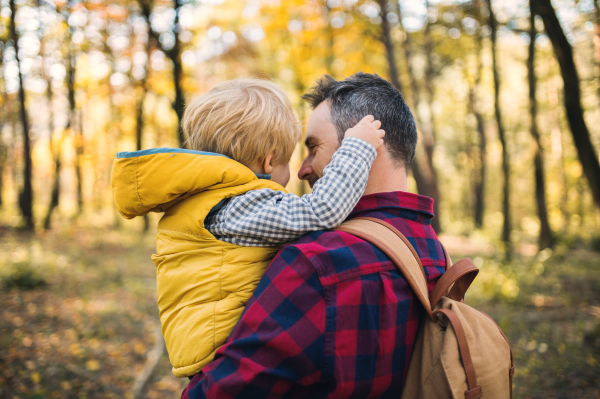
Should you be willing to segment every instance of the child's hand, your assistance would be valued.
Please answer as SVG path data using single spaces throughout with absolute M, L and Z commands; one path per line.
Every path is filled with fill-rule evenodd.
M 372 145 L 377 150 L 383 143 L 383 138 L 385 134 L 385 131 L 380 129 L 382 123 L 378 120 L 375 120 L 372 115 L 367 115 L 356 125 L 345 132 L 345 137 L 356 137 L 365 141 Z

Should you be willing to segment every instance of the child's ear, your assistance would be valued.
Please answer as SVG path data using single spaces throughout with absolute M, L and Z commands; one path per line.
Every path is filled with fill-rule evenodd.
M 263 168 L 265 172 L 265 174 L 269 174 L 272 172 L 273 168 L 273 158 L 275 150 L 272 150 L 268 152 L 266 156 L 263 164 Z

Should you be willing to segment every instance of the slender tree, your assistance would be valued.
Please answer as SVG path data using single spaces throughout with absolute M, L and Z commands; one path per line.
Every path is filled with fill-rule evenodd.
M 542 17 L 546 32 L 553 46 L 554 52 L 560 67 L 563 83 L 564 101 L 567 117 L 583 171 L 588 181 L 596 206 L 600 207 L 600 166 L 596 152 L 590 138 L 589 131 L 585 121 L 581 104 L 581 95 L 577 70 L 574 62 L 572 48 L 563 30 L 552 6 L 550 0 L 532 0 L 530 5 L 534 8 L 534 12 Z
M 325 65 L 328 75 L 335 76 L 333 69 L 333 64 L 335 60 L 335 53 L 334 49 L 335 39 L 335 34 L 334 29 L 331 22 L 331 9 L 327 0 L 324 0 L 324 10 L 326 14 L 327 18 L 326 31 L 327 47 L 327 51 L 325 59 Z
M 44 229 L 46 230 L 50 229 L 52 215 L 59 203 L 60 181 L 61 155 L 62 131 L 61 131 L 57 146 L 54 146 L 54 130 L 53 95 L 51 78 L 46 72 L 44 65 L 42 68 L 42 74 L 47 83 L 46 96 L 49 120 L 48 119 L 49 139 L 48 138 L 49 151 L 53 160 L 55 168 L 55 172 L 51 190 L 50 199 L 47 212 L 44 218 L 43 225 Z M 46 41 L 44 41 L 44 47 L 46 47 Z
M 553 163 L 557 174 L 560 185 L 562 186 L 560 204 L 560 212 L 562 220 L 562 230 L 566 231 L 568 227 L 571 214 L 568 207 L 569 193 L 568 185 L 565 171 L 566 167 L 565 157 L 563 153 L 563 135 L 561 127 L 561 116 L 559 112 L 552 112 L 550 116 L 550 121 L 552 128 L 551 134 L 552 136 L 552 144 L 553 154 L 555 158 Z M 559 77 L 553 76 L 547 80 L 548 90 L 547 89 L 548 98 L 548 102 L 551 109 L 558 109 L 559 105 L 558 81 Z M 547 62 L 551 65 L 557 61 L 551 56 L 547 58 Z
M 400 91 L 402 86 L 399 79 L 399 75 L 395 55 L 395 51 L 391 36 L 390 24 L 387 18 L 387 14 L 388 4 L 387 0 L 378 0 L 380 10 L 381 24 L 381 30 L 380 39 L 385 47 L 390 79 L 393 85 Z
M 595 46 L 595 55 L 598 71 L 598 78 L 600 78 L 600 0 L 595 0 L 594 4 L 595 12 L 595 20 L 594 22 L 595 32 L 594 42 Z M 597 90 L 598 97 L 600 98 L 600 85 L 598 85 Z
M 43 220 L 43 226 L 45 230 L 49 230 L 51 226 L 51 219 L 54 211 L 59 205 L 60 186 L 61 152 L 62 144 L 64 135 L 62 129 L 58 133 L 57 145 L 54 145 L 55 133 L 54 121 L 52 79 L 47 72 L 46 62 L 42 66 L 42 76 L 46 82 L 46 98 L 47 104 L 49 136 L 48 140 L 49 152 L 54 163 L 55 170 L 54 177 L 51 187 L 50 199 L 46 214 Z M 51 60 L 51 52 L 48 48 L 48 38 L 42 35 L 42 57 L 46 60 Z M 41 1 L 38 0 L 38 8 L 42 7 Z
M 28 116 L 27 114 L 25 92 L 20 65 L 18 41 L 19 37 L 16 29 L 15 18 L 17 12 L 14 0 L 10 0 L 9 3 L 11 14 L 10 18 L 11 22 L 11 36 L 15 52 L 16 61 L 19 68 L 18 76 L 19 82 L 19 91 L 18 93 L 20 105 L 20 114 L 23 131 L 24 182 L 23 187 L 19 195 L 19 204 L 23 218 L 23 227 L 28 230 L 34 229 L 33 210 L 32 167 L 31 147 Z
M 185 100 L 181 83 L 183 73 L 182 68 L 180 54 L 181 56 L 181 43 L 179 39 L 179 26 L 180 0 L 174 0 L 174 6 L 176 14 L 173 33 L 174 35 L 174 42 L 172 47 L 168 48 L 161 44 L 161 49 L 171 61 L 173 65 L 173 81 L 175 94 L 175 98 L 171 105 L 177 116 L 178 120 L 177 131 L 177 135 L 180 145 L 183 145 L 185 139 L 183 133 L 181 122 L 183 117 L 185 105 Z M 140 0 L 140 5 L 142 9 L 142 13 L 149 27 L 149 35 L 158 43 L 160 43 L 159 34 L 151 28 L 150 17 L 154 4 L 153 0 Z
M 502 209 L 504 217 L 501 239 L 505 244 L 505 254 L 507 259 L 510 259 L 512 250 L 510 241 L 511 223 L 510 190 L 510 182 L 509 177 L 510 173 L 509 158 L 505 131 L 504 129 L 500 104 L 500 78 L 498 70 L 497 49 L 497 21 L 492 7 L 491 0 L 487 0 L 487 4 L 489 9 L 489 22 L 491 30 L 491 35 L 492 65 L 494 80 L 494 103 L 495 115 L 499 137 L 502 147 L 502 160 L 503 184 L 503 198 Z
M 0 99 L 0 104 L 2 104 L 2 107 L 0 107 L 0 209 L 3 204 L 3 198 L 2 194 L 3 190 L 3 185 L 4 169 L 7 159 L 8 154 L 8 150 L 7 145 L 3 142 L 2 132 L 5 121 L 9 118 L 9 115 L 7 103 L 7 99 L 5 91 L 2 91 Z M 5 41 L 0 39 L 0 68 L 3 67 L 3 60 L 5 45 Z M 3 76 L 0 76 L 0 82 L 3 82 Z M 2 86 L 0 83 L 0 87 Z M 1 11 L 1 5 L 0 8 Z
M 535 44 L 537 32 L 535 25 L 535 13 L 530 10 L 530 29 L 529 31 L 530 39 L 527 64 L 529 89 L 530 116 L 531 120 L 530 125 L 530 131 L 533 139 L 535 151 L 534 158 L 534 162 L 535 170 L 534 174 L 535 178 L 535 185 L 536 203 L 540 222 L 539 245 L 540 250 L 553 247 L 553 235 L 548 218 L 545 194 L 546 192 L 545 185 L 543 149 L 541 145 L 536 118 L 537 118 L 536 85 L 535 62 Z
M 387 19 L 387 9 L 388 5 L 387 0 L 377 0 L 380 8 L 380 16 L 382 20 L 382 29 L 379 37 L 381 42 L 384 44 L 388 66 L 388 71 L 390 79 L 395 88 L 402 92 L 404 90 L 398 74 L 398 69 L 396 61 L 395 48 L 393 45 L 389 23 Z M 424 176 L 420 169 L 417 159 L 414 159 L 411 165 L 411 169 L 417 186 L 417 191 L 422 194 L 425 194 L 427 190 L 427 184 Z M 414 100 L 415 93 L 417 93 L 415 80 L 411 79 L 411 85 L 413 85 L 411 92 L 413 95 L 413 104 L 411 104 L 414 112 L 416 109 L 416 103 Z M 401 22 L 401 17 L 399 13 L 399 18 Z M 409 64 L 409 74 L 411 72 Z M 415 76 L 409 75 L 413 78 Z
M 474 0 L 472 4 L 474 11 L 480 26 L 476 30 L 474 38 L 475 42 L 476 65 L 473 78 L 469 79 L 469 86 L 468 105 L 470 112 L 475 116 L 478 141 L 478 162 L 479 169 L 474 173 L 473 180 L 473 195 L 474 203 L 473 205 L 474 213 L 473 213 L 475 226 L 479 228 L 483 227 L 483 221 L 485 209 L 485 180 L 487 168 L 487 140 L 485 134 L 485 121 L 480 109 L 479 103 L 477 99 L 477 90 L 480 88 L 481 82 L 483 40 L 482 33 L 483 17 L 481 11 L 481 5 L 479 0 Z
M 81 122 L 81 116 L 77 111 L 75 84 L 77 56 L 72 39 L 73 33 L 73 28 L 68 24 L 68 20 L 71 13 L 76 4 L 76 0 L 70 0 L 65 6 L 62 12 L 66 26 L 66 33 L 65 50 L 67 95 L 69 106 L 67 124 L 64 131 L 70 131 L 73 138 L 75 153 L 75 160 L 74 162 L 77 185 L 77 215 L 81 214 L 83 210 L 83 176 L 81 164 L 84 151 L 84 143 Z M 58 176 L 59 170 L 56 171 Z
M 135 109 L 136 129 L 136 150 L 139 151 L 142 149 L 142 144 L 144 124 L 144 106 L 148 90 L 148 80 L 150 71 L 148 67 L 148 63 L 145 63 L 144 73 L 138 84 L 139 92 L 142 94 L 138 96 Z M 145 45 L 146 60 L 149 60 L 155 40 L 149 35 Z M 149 228 L 149 219 L 147 215 L 144 215 L 144 224 L 143 231 L 146 232 Z M 151 30 L 149 21 L 146 19 L 148 34 Z
M 424 88 L 425 90 L 425 97 L 429 112 L 429 119 L 426 124 L 422 124 L 423 138 L 422 142 L 425 150 L 429 174 L 429 194 L 434 200 L 434 213 L 437 217 L 432 220 L 432 225 L 437 234 L 442 231 L 439 214 L 440 212 L 439 206 L 441 201 L 438 186 L 438 182 L 437 173 L 433 161 L 436 135 L 435 128 L 435 122 L 433 112 L 433 107 L 434 93 L 433 82 L 435 74 L 432 56 L 434 44 L 431 32 L 431 25 L 427 18 L 424 30 L 424 48 L 426 62 Z M 429 10 L 429 1 L 426 0 L 426 9 Z
M 416 156 L 411 165 L 411 170 L 417 186 L 417 191 L 421 194 L 426 195 L 434 199 L 434 213 L 436 216 L 432 221 L 432 226 L 437 233 L 441 231 L 440 221 L 439 200 L 435 171 L 432 170 L 432 162 L 427 158 L 430 154 L 426 151 L 422 154 Z M 385 0 L 379 0 L 380 14 L 382 21 L 382 28 L 380 38 L 385 47 L 391 83 L 400 91 L 402 91 L 402 85 L 398 73 L 398 68 L 396 62 L 395 46 L 393 44 L 389 22 L 387 18 L 389 8 L 397 12 L 399 20 L 402 21 L 401 11 L 395 2 L 389 3 Z M 419 91 L 417 81 L 412 66 L 412 48 L 410 37 L 406 31 L 402 29 L 401 22 L 399 26 L 404 36 L 403 45 L 402 43 L 410 84 L 411 98 L 408 100 L 410 104 L 417 121 L 417 125 L 422 137 L 424 137 L 421 128 L 424 124 L 417 110 L 420 99 Z

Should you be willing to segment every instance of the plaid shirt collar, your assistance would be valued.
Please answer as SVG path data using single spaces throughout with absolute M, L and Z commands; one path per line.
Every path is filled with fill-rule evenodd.
M 420 222 L 429 224 L 430 219 L 434 217 L 433 208 L 433 199 L 429 197 L 402 191 L 396 191 L 392 192 L 376 193 L 363 196 L 350 214 L 349 218 L 357 217 L 364 213 L 372 211 L 384 211 L 396 214 L 400 211 L 411 211 L 411 213 L 415 213 Z

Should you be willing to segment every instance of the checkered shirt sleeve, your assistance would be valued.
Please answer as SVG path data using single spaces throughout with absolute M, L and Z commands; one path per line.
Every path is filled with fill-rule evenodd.
M 377 153 L 374 147 L 362 139 L 351 137 L 345 139 L 324 171 L 323 176 L 315 183 L 312 193 L 299 197 L 291 193 L 285 193 L 268 189 L 252 190 L 243 195 L 234 197 L 213 217 L 206 220 L 205 227 L 220 240 L 243 246 L 271 246 L 293 241 L 310 231 L 325 230 L 336 227 L 342 223 L 358 202 L 365 190 L 371 165 L 376 157 Z

